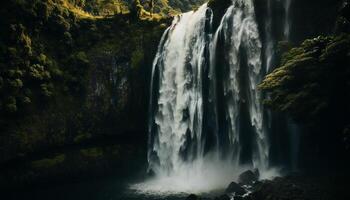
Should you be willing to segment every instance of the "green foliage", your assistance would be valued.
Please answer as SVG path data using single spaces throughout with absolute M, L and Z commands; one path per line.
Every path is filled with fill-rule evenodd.
M 141 63 L 142 62 L 144 58 L 144 54 L 142 50 L 141 49 L 137 49 L 132 53 L 131 62 L 131 67 L 134 69 L 138 69 L 136 68 L 140 67 Z
M 342 34 L 338 36 L 321 37 L 307 40 L 299 47 L 291 49 L 283 55 L 281 66 L 270 74 L 266 76 L 260 86 L 260 88 L 270 93 L 270 98 L 266 99 L 265 103 L 275 109 L 280 111 L 289 113 L 292 117 L 298 121 L 302 121 L 314 126 L 318 126 L 323 120 L 335 121 L 343 126 L 348 123 L 350 124 L 350 120 L 344 114 L 350 112 L 350 108 L 348 104 L 350 100 L 350 34 Z
M 32 39 L 28 31 L 24 25 L 20 23 L 16 24 L 8 24 L 9 38 L 3 41 L 7 46 L 7 49 L 1 52 L 1 56 L 6 59 L 0 61 L 2 66 L 3 65 L 7 67 L 0 69 L 1 84 L 0 95 L 0 104 L 5 105 L 5 107 L 0 109 L 0 111 L 8 114 L 21 113 L 33 103 L 41 103 L 37 102 L 33 102 L 31 97 L 41 93 L 45 96 L 48 97 L 53 95 L 53 79 L 58 75 L 57 70 L 54 72 L 54 63 L 47 56 L 36 49 L 34 50 L 35 47 Z M 8 98 L 9 94 L 11 98 Z
M 135 6 L 139 6 L 139 8 L 143 8 L 149 12 L 151 12 L 151 4 L 152 6 L 151 0 L 91 0 L 87 0 L 83 1 L 79 0 L 69 0 L 72 4 L 77 6 L 82 9 L 94 15 L 101 15 L 105 16 L 106 15 L 121 14 L 131 12 L 131 13 L 135 11 Z M 202 0 L 194 0 L 196 1 L 188 0 L 158 0 L 153 3 L 154 12 L 159 14 L 163 16 L 175 14 L 181 13 L 179 12 L 183 11 L 188 11 L 202 4 L 206 1 Z
M 83 156 L 91 158 L 95 158 L 102 157 L 104 152 L 103 153 L 103 149 L 101 148 L 91 148 L 87 149 L 84 149 L 80 150 L 80 152 Z
M 58 155 L 52 158 L 50 158 L 34 161 L 31 164 L 32 167 L 36 169 L 44 169 L 54 167 L 64 162 L 66 156 L 63 154 L 59 155 Z
M 120 0 L 69 0 L 69 2 L 85 11 L 86 11 L 95 15 L 110 15 L 129 12 L 128 11 L 128 1 Z
M 17 105 L 16 98 L 12 96 L 7 97 L 3 102 L 5 103 L 1 103 L 5 105 L 5 111 L 9 112 L 10 113 L 16 112 L 17 110 Z
M 77 135 L 74 139 L 74 142 L 79 143 L 80 142 L 91 138 L 91 134 L 81 134 Z
M 163 23 L 168 23 L 167 19 L 155 20 L 151 19 L 132 21 L 129 14 L 103 18 L 90 15 L 79 9 L 79 6 L 84 6 L 84 1 L 36 0 L 29 1 L 7 1 L 0 11 L 4 20 L 0 20 L 0 139 L 5 156 L 0 161 L 11 159 L 18 155 L 61 145 L 84 142 L 84 140 L 105 134 L 110 134 L 130 125 L 122 122 L 129 105 L 136 107 L 130 100 L 130 91 L 140 94 L 145 86 L 144 81 L 141 77 L 144 73 L 151 60 L 155 54 L 149 49 L 155 49 L 161 35 L 166 27 Z M 35 166 L 44 166 L 50 161 L 38 162 Z M 131 89 L 131 80 L 135 81 Z M 72 6 L 75 2 L 77 6 Z
M 133 19 L 137 19 L 141 18 L 142 13 L 144 9 L 143 8 L 143 7 L 140 2 L 140 0 L 133 0 L 130 11 L 131 15 Z

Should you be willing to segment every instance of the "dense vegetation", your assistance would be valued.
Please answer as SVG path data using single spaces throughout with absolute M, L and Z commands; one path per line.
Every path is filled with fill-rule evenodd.
M 281 111 L 290 113 L 294 119 L 312 124 L 313 125 L 320 123 L 321 118 L 330 118 L 329 112 L 333 112 L 338 113 L 338 116 L 332 116 L 332 118 L 337 117 L 344 120 L 349 108 L 347 104 L 349 96 L 348 92 L 350 88 L 348 77 L 350 72 L 349 65 L 350 35 L 346 34 L 342 34 L 338 36 L 322 36 L 304 41 L 300 47 L 294 48 L 284 55 L 282 61 L 281 66 L 272 73 L 268 75 L 260 86 L 263 89 L 271 91 L 271 99 L 266 100 L 267 104 Z
M 145 159 L 144 151 L 139 151 L 145 145 L 135 145 L 139 149 L 129 150 L 135 147 L 129 145 L 129 138 L 138 133 L 140 140 L 145 140 L 148 86 L 147 79 L 158 42 L 168 20 L 160 17 L 154 18 L 138 16 L 131 12 L 107 17 L 96 16 L 82 10 L 68 1 L 52 0 L 5 1 L 0 9 L 1 18 L 0 25 L 0 140 L 1 145 L 0 160 L 2 171 L 0 175 L 0 184 L 10 183 L 14 180 L 20 181 L 32 179 L 38 175 L 45 176 L 48 170 L 66 170 L 68 164 L 76 171 L 96 165 L 105 165 L 102 161 L 122 160 L 121 155 L 136 156 Z M 18 172 L 14 166 L 30 169 L 24 175 Z M 108 142 L 104 145 L 99 144 Z
M 342 156 L 346 148 L 349 148 L 350 104 L 350 33 L 350 18 L 349 14 L 350 4 L 344 2 L 344 6 L 337 21 L 335 33 L 329 36 L 320 36 L 316 38 L 306 40 L 299 46 L 291 49 L 286 44 L 281 45 L 282 49 L 289 49 L 288 51 L 283 54 L 279 67 L 265 78 L 260 86 L 260 88 L 268 92 L 270 96 L 264 102 L 269 106 L 278 111 L 287 113 L 302 125 L 306 127 L 307 132 L 313 143 L 311 146 L 319 146 L 321 154 L 329 153 L 333 160 L 349 161 Z
M 124 13 L 129 13 L 131 5 L 136 1 L 130 0 L 69 0 L 70 3 L 77 6 L 83 10 L 90 13 L 94 15 L 110 15 Z M 153 11 L 163 16 L 165 16 L 170 14 L 174 14 L 186 11 L 188 11 L 205 2 L 204 0 L 142 0 L 138 2 L 145 8 L 149 13 L 151 9 L 150 4 L 152 1 L 154 5 Z

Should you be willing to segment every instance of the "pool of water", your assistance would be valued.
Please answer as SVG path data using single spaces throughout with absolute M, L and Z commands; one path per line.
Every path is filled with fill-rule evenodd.
M 189 167 L 179 173 L 175 173 L 171 176 L 157 177 L 146 179 L 143 174 L 131 180 L 121 179 L 117 177 L 110 177 L 106 179 L 92 179 L 85 181 L 79 181 L 68 183 L 54 184 L 41 184 L 41 186 L 29 187 L 22 189 L 17 189 L 12 192 L 7 191 L 3 192 L 0 187 L 1 197 L 7 197 L 0 199 L 9 200 L 19 200 L 23 199 L 28 200 L 140 200 L 184 200 L 188 195 L 193 193 L 201 196 L 202 199 L 212 199 L 223 194 L 230 182 L 237 180 L 239 174 L 245 170 L 244 168 L 237 170 L 226 168 L 222 165 L 220 167 L 208 165 L 203 169 L 193 168 Z M 260 178 L 267 179 L 274 177 L 279 174 L 277 169 L 271 169 L 260 173 Z
M 91 181 L 64 184 L 52 186 L 45 185 L 38 187 L 27 189 L 17 190 L 5 195 L 7 197 L 0 199 L 13 200 L 21 200 L 19 199 L 28 200 L 162 200 L 183 200 L 192 192 L 167 191 L 142 189 L 148 183 L 136 181 L 106 180 L 95 180 Z M 217 191 L 205 192 L 200 193 L 201 197 L 208 199 L 217 196 L 223 192 L 220 190 L 215 190 Z

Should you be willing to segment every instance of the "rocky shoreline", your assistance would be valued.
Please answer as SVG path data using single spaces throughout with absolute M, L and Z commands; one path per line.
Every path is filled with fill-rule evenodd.
M 215 197 L 214 200 L 346 200 L 350 199 L 350 195 L 349 190 L 350 186 L 348 177 L 340 174 L 332 175 L 328 175 L 306 176 L 300 173 L 290 174 L 283 177 L 276 177 L 271 180 L 259 180 L 259 172 L 256 170 L 249 170 L 242 173 L 239 177 L 237 182 L 232 182 L 221 196 Z M 199 200 L 203 198 L 195 194 L 191 194 L 185 200 Z

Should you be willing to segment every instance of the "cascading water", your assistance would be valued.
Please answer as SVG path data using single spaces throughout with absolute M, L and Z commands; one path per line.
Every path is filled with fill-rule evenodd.
M 181 177 L 193 192 L 195 185 L 202 188 L 211 189 L 218 187 L 225 187 L 240 172 L 244 164 L 264 171 L 268 169 L 269 152 L 268 142 L 263 119 L 264 111 L 261 102 L 261 94 L 257 87 L 263 77 L 262 62 L 262 46 L 255 16 L 254 6 L 252 0 L 235 0 L 227 10 L 216 31 L 212 30 L 212 12 L 206 4 L 202 6 L 195 12 L 189 12 L 176 17 L 171 25 L 165 32 L 159 46 L 152 70 L 151 103 L 149 128 L 150 136 L 148 158 L 150 170 L 160 179 L 172 179 Z M 188 184 L 189 180 L 207 178 L 212 174 L 211 185 L 198 186 L 200 181 L 196 180 L 190 187 Z
M 291 25 L 292 25 L 291 14 L 291 8 L 293 0 L 266 0 L 264 20 L 264 35 L 265 33 L 264 41 L 265 63 L 266 69 L 265 69 L 267 73 L 271 72 L 275 68 L 273 61 L 275 60 L 276 50 L 276 43 L 283 40 L 286 41 L 290 41 Z M 277 8 L 283 10 L 282 14 L 276 12 Z M 284 19 L 281 20 L 275 17 L 277 14 Z
M 264 6 L 265 10 L 262 11 L 263 20 L 261 22 L 264 28 L 263 30 L 264 36 L 263 40 L 264 52 L 264 64 L 266 73 L 272 72 L 276 66 L 276 57 L 279 53 L 278 52 L 277 45 L 279 41 L 291 42 L 291 38 L 290 35 L 292 27 L 291 11 L 293 3 L 293 0 L 265 0 L 266 4 Z M 265 118 L 266 126 L 268 130 L 268 135 L 274 141 L 270 141 L 271 150 L 270 160 L 279 160 L 274 162 L 274 164 L 279 163 L 284 163 L 282 164 L 292 170 L 297 170 L 298 138 L 298 134 L 300 131 L 299 127 L 290 119 L 284 114 L 272 112 L 271 110 L 266 110 Z M 281 134 L 279 133 L 286 133 L 286 138 L 279 138 Z M 269 98 L 268 94 L 266 94 L 265 98 Z
M 272 35 L 272 15 L 273 17 L 272 10 L 272 0 L 267 0 L 266 4 L 267 10 L 267 14 L 265 22 L 265 35 L 266 40 L 265 51 L 266 69 L 266 72 L 270 72 L 270 71 L 272 67 L 272 61 L 274 57 L 274 41 Z M 288 1 L 290 0 L 285 0 Z
M 290 161 L 291 169 L 293 170 L 297 170 L 298 160 L 299 139 L 300 128 L 292 119 L 288 118 L 287 121 L 287 129 L 289 133 L 290 151 Z M 284 3 L 285 14 L 284 27 L 284 40 L 290 42 L 291 22 L 290 12 L 292 1 L 293 0 L 285 0 Z
M 286 40 L 289 40 L 290 38 L 290 29 L 291 25 L 290 18 L 290 11 L 292 0 L 285 0 L 284 4 L 285 12 L 285 19 L 284 32 L 284 36 Z
M 270 168 L 269 122 L 262 104 L 262 94 L 257 88 L 265 73 L 269 72 L 272 65 L 274 50 L 274 40 L 272 34 L 272 23 L 271 0 L 268 0 L 268 18 L 265 24 L 265 39 L 261 39 L 255 15 L 253 0 L 233 0 L 232 5 L 228 8 L 216 30 L 213 29 L 213 13 L 206 3 L 196 11 L 188 12 L 176 17 L 169 28 L 163 33 L 153 65 L 151 83 L 151 91 L 149 125 L 149 147 L 148 152 L 149 172 L 154 173 L 154 178 L 142 186 L 144 190 L 190 192 L 206 191 L 226 187 L 244 168 L 258 168 L 263 176 L 269 176 Z M 289 29 L 286 22 L 285 31 Z
M 233 160 L 235 165 L 239 165 L 240 161 L 242 145 L 240 141 L 241 134 L 242 136 L 245 130 L 242 130 L 242 124 L 241 111 L 242 107 L 246 107 L 249 115 L 250 124 L 253 130 L 253 135 L 251 139 L 253 149 L 251 159 L 253 166 L 263 170 L 267 169 L 268 165 L 268 144 L 266 135 L 263 124 L 263 108 L 261 104 L 261 93 L 258 91 L 257 86 L 261 80 L 263 73 L 262 66 L 261 53 L 262 45 L 260 39 L 258 28 L 255 18 L 254 7 L 252 1 L 235 1 L 232 6 L 228 8 L 214 37 L 214 46 L 217 46 L 218 39 L 216 38 L 221 36 L 223 42 L 227 47 L 225 55 L 227 61 L 224 74 L 221 78 L 223 87 L 222 88 L 224 99 L 224 108 L 226 123 L 223 127 L 229 127 L 226 129 L 221 129 L 224 133 L 228 135 L 229 151 Z M 211 61 L 212 68 L 216 68 L 215 61 Z M 214 48 L 212 52 L 214 59 L 216 52 Z M 247 80 L 241 80 L 243 76 L 247 76 Z M 248 70 L 241 70 L 244 66 Z M 245 71 L 245 75 L 240 72 Z
M 205 29 L 208 24 L 210 25 L 210 13 L 205 4 L 196 12 L 189 12 L 175 18 L 172 24 L 165 33 L 168 37 L 166 42 L 161 46 L 154 63 L 154 68 L 153 73 L 158 72 L 158 80 L 159 88 L 155 114 L 151 116 L 150 130 L 153 140 L 150 145 L 149 154 L 149 162 L 152 169 L 156 174 L 163 175 L 169 174 L 180 168 L 184 161 L 185 154 L 188 160 L 192 160 L 198 157 L 202 157 L 204 152 L 204 144 L 202 140 L 203 107 L 202 84 L 203 69 L 205 62 L 205 52 L 208 38 L 210 36 Z M 190 141 L 192 142 L 186 146 Z

